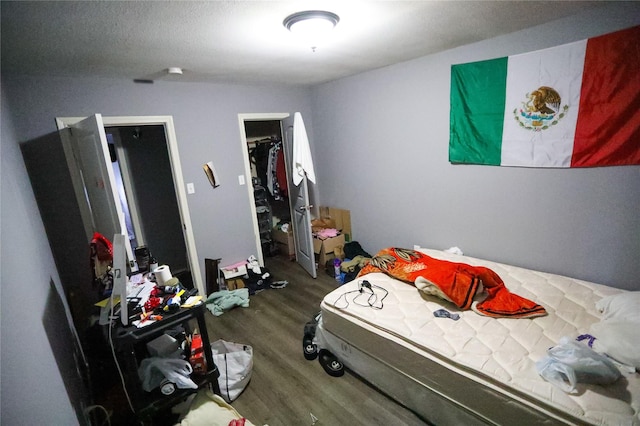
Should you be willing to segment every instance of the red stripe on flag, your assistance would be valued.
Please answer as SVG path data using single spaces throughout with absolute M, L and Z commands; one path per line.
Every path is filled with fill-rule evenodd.
M 640 25 L 632 28 L 589 39 L 587 43 L 580 102 L 571 167 L 586 167 L 606 165 L 621 165 L 640 164 Z

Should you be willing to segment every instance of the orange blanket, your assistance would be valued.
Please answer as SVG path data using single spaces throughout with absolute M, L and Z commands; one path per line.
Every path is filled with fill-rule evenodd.
M 487 292 L 487 297 L 472 308 L 480 314 L 492 317 L 529 318 L 547 315 L 546 310 L 541 306 L 527 299 L 512 293 L 506 288 L 501 278 L 489 268 L 458 263 L 435 259 L 418 251 L 399 248 L 388 248 L 381 251 L 373 257 L 370 263 L 361 270 L 358 276 L 373 272 L 383 272 L 399 280 L 414 284 L 422 291 L 449 300 L 461 309 L 470 309 L 475 295 L 480 290 Z

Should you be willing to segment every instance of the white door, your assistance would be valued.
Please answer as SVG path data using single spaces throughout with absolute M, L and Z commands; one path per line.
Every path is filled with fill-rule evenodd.
M 81 124 L 95 119 L 95 126 L 91 126 L 93 136 L 87 136 L 87 142 L 94 141 L 95 155 L 102 153 L 102 161 L 96 159 L 97 164 L 104 164 L 106 168 L 102 173 L 110 176 L 109 182 L 110 188 L 109 193 L 113 194 L 113 202 L 109 208 L 112 223 L 116 223 L 112 212 L 117 212 L 120 225 L 119 233 L 127 234 L 124 216 L 119 200 L 114 182 L 115 178 L 110 162 L 106 159 L 110 158 L 104 126 L 130 126 L 163 125 L 165 129 L 165 133 L 182 226 L 183 234 L 187 248 L 187 255 L 194 284 L 200 294 L 206 294 L 200 270 L 194 235 L 189 212 L 186 193 L 174 124 L 171 116 L 102 117 L 99 113 L 94 116 L 83 119 L 76 117 L 60 117 L 56 118 L 57 125 L 60 132 L 69 169 L 85 226 L 85 230 L 89 239 L 94 231 L 94 220 L 83 185 L 84 180 L 81 173 L 81 163 L 74 158 L 80 156 L 74 152 L 73 146 L 79 144 L 71 142 L 71 133 L 78 135 L 86 133 Z M 125 242 L 128 259 L 133 260 L 134 258 L 129 240 L 127 238 Z M 103 149 L 98 148 L 98 139 Z
M 284 123 L 285 130 L 285 141 L 284 146 L 287 162 L 289 197 L 291 204 L 291 212 L 296 254 L 296 260 L 313 278 L 317 277 L 311 225 L 311 208 L 314 206 L 310 205 L 307 177 L 303 178 L 301 183 L 297 186 L 293 184 L 291 177 L 293 173 L 292 167 L 293 163 L 293 117 L 289 117 Z
M 115 234 L 127 234 L 124 216 L 117 191 L 114 174 L 111 164 L 108 144 L 101 115 L 97 114 L 74 124 L 69 125 L 67 131 L 61 131 L 61 137 L 66 144 L 65 153 L 73 157 L 66 160 L 76 169 L 71 174 L 75 176 L 74 183 L 82 211 L 89 213 L 84 215 L 85 230 L 90 231 L 89 240 L 94 232 L 98 232 L 112 241 Z M 129 240 L 125 239 L 125 246 L 127 257 L 130 261 L 134 259 Z

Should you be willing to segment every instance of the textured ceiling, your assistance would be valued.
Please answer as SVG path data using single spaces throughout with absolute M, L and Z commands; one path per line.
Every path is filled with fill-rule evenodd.
M 91 1 L 73 2 L 35 1 L 1 1 L 2 72 L 74 76 L 92 74 L 106 77 L 258 84 L 313 85 L 534 26 L 597 6 L 602 2 L 560 1 L 384 1 L 332 0 L 316 1 L 291 1 Z M 314 52 L 294 38 L 281 24 L 288 14 L 307 9 L 324 9 L 339 14 L 340 21 L 331 38 Z M 163 73 L 169 67 L 183 67 L 184 75 L 177 77 Z

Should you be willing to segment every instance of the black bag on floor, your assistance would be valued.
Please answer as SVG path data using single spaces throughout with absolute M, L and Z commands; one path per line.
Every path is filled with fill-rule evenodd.
M 249 294 L 252 295 L 261 290 L 270 288 L 272 280 L 271 274 L 267 268 L 261 267 L 260 269 L 260 273 L 255 273 L 252 269 L 248 269 L 247 273 L 248 277 L 244 280 L 246 285 L 249 290 Z
M 345 258 L 352 259 L 359 255 L 368 258 L 372 258 L 371 254 L 367 253 L 356 240 L 345 244 L 344 249 Z

